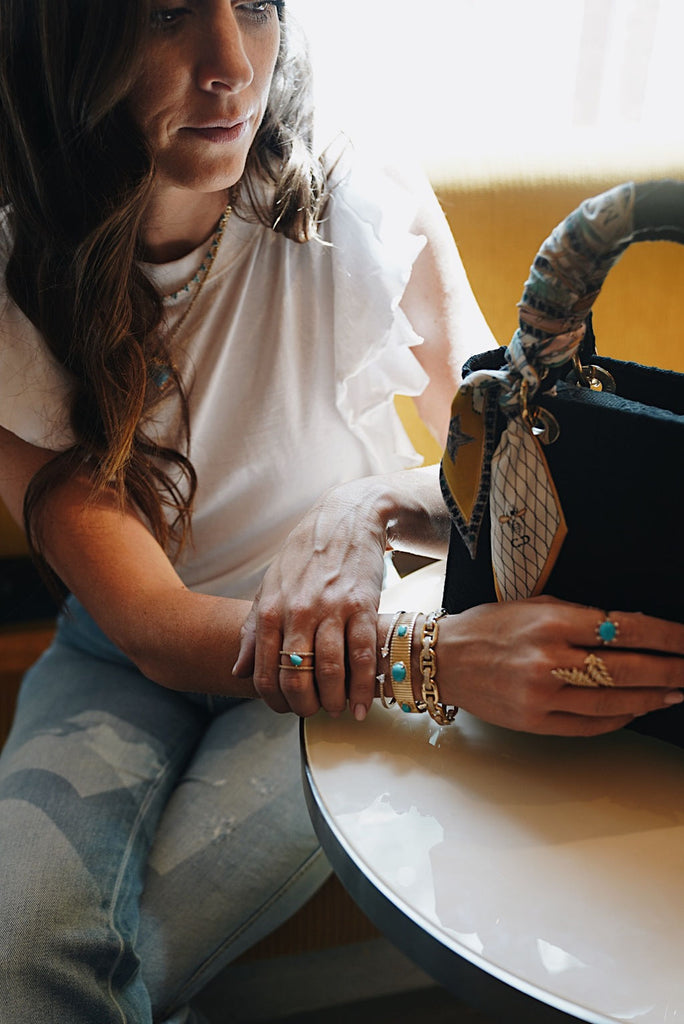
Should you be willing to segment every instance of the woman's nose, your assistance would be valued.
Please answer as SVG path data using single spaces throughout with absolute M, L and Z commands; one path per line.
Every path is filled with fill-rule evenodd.
M 202 37 L 197 69 L 198 83 L 201 89 L 208 91 L 216 91 L 227 90 L 236 92 L 247 87 L 252 82 L 254 75 L 253 67 L 244 48 L 242 33 L 236 19 L 231 5 L 222 5 L 222 8 L 206 27 Z

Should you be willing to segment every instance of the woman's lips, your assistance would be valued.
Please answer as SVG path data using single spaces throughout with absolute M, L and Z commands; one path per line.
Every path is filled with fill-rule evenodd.
M 189 126 L 182 130 L 193 135 L 214 143 L 223 144 L 235 142 L 244 134 L 247 129 L 247 120 L 240 121 L 228 124 L 220 122 L 203 126 Z

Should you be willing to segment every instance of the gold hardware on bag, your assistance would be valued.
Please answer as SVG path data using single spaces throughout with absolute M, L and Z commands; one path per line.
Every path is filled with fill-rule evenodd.
M 573 357 L 573 368 L 569 379 L 574 379 L 576 386 L 583 387 L 599 392 L 615 393 L 616 389 L 614 378 L 608 371 L 594 364 L 582 365 L 576 353 Z
M 520 409 L 523 422 L 532 435 L 545 445 L 553 444 L 558 438 L 560 434 L 559 424 L 554 415 L 544 408 L 539 406 L 530 409 L 529 402 L 529 386 L 527 381 L 523 380 L 521 384 L 520 397 Z

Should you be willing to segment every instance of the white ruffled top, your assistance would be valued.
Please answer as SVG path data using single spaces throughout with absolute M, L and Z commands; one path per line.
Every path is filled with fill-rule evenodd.
M 266 228 L 231 215 L 209 277 L 174 341 L 175 354 L 188 391 L 192 432 L 190 456 L 199 479 L 191 542 L 176 567 L 187 586 L 210 593 L 251 599 L 271 559 L 300 517 L 329 486 L 354 478 L 420 464 L 394 408 L 394 394 L 418 395 L 428 381 L 412 350 L 420 341 L 399 306 L 413 263 L 426 241 L 410 232 L 418 201 L 386 175 L 355 162 L 338 171 L 319 241 L 297 244 Z M 0 423 L 32 443 L 57 450 L 69 446 L 68 375 L 54 363 L 37 331 L 7 299 L 0 320 Z M 207 243 L 178 261 L 145 269 L 166 296 L 190 278 L 206 254 Z M 177 444 L 177 405 L 172 395 L 157 404 L 145 427 L 160 443 Z M 192 299 L 193 291 L 165 300 L 169 329 L 182 317 Z

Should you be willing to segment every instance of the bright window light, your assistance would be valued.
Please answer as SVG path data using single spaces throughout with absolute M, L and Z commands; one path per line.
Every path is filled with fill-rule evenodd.
M 679 106 L 684 93 L 684 63 L 680 57 L 684 32 L 683 0 L 488 0 L 386 0 L 382 4 L 361 0 L 288 0 L 288 10 L 297 17 L 310 41 L 318 101 L 320 139 L 324 140 L 341 128 L 360 141 L 372 143 L 395 157 L 404 153 L 418 159 L 434 177 L 496 177 L 514 174 L 604 172 L 615 168 L 684 170 L 684 135 Z

